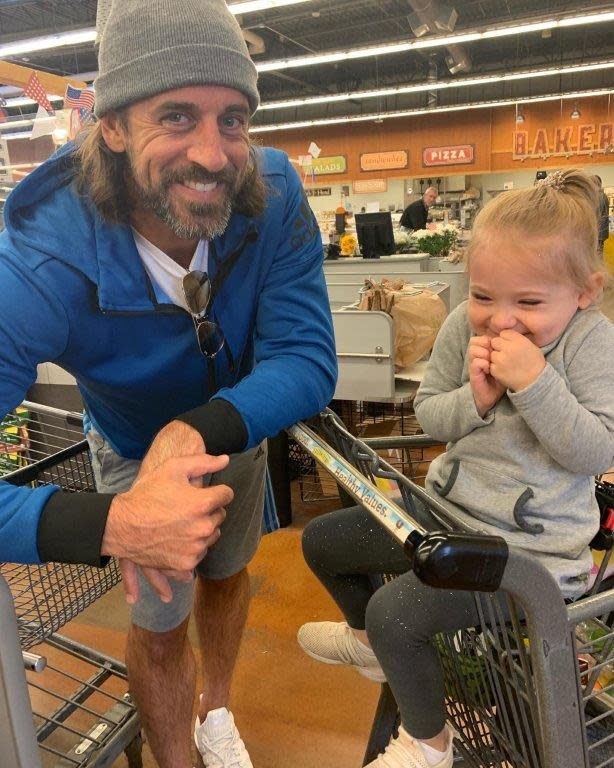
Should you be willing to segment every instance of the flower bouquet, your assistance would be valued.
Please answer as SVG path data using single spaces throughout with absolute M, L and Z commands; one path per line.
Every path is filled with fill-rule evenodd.
M 427 253 L 433 257 L 447 257 L 458 239 L 459 233 L 456 227 L 449 225 L 438 224 L 436 229 L 432 230 L 417 230 L 410 235 L 412 240 L 418 248 L 420 252 Z

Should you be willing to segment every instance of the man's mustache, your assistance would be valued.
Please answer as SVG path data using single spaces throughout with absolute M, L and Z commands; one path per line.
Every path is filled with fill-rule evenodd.
M 176 183 L 184 183 L 186 182 L 208 184 L 214 182 L 226 184 L 229 188 L 233 188 L 236 182 L 238 173 L 230 167 L 226 167 L 219 171 L 213 172 L 199 166 L 192 166 L 184 169 L 177 169 L 165 172 L 162 179 L 164 188 Z

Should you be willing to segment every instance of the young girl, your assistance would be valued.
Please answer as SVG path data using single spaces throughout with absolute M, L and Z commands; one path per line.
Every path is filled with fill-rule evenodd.
M 586 592 L 591 560 L 588 544 L 598 529 L 599 516 L 592 477 L 614 465 L 614 327 L 595 307 L 606 277 L 597 247 L 597 189 L 591 178 L 579 170 L 554 172 L 533 189 L 508 191 L 491 201 L 477 217 L 469 250 L 470 298 L 451 313 L 438 335 L 424 380 L 415 399 L 416 415 L 426 433 L 448 443 L 446 452 L 432 462 L 427 477 L 427 489 L 472 524 L 534 554 L 555 577 L 565 598 L 575 598 Z M 443 681 L 433 635 L 479 624 L 474 596 L 467 592 L 439 590 L 423 585 L 408 569 L 401 547 L 359 506 L 316 518 L 304 531 L 303 546 L 306 560 L 342 610 L 347 622 L 309 623 L 299 629 L 298 642 L 309 655 L 328 664 L 350 664 L 370 679 L 389 682 L 400 709 L 402 724 L 398 735 L 370 768 L 451 768 L 453 731 L 446 723 Z M 373 594 L 369 573 L 403 573 Z M 433 530 L 433 520 L 421 519 L 422 524 Z

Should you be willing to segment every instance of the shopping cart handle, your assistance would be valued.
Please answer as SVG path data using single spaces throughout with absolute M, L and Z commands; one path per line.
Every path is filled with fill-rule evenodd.
M 506 541 L 500 537 L 444 531 L 426 534 L 413 553 L 413 571 L 423 583 L 440 588 L 494 592 L 499 588 L 508 558 L 508 547 Z

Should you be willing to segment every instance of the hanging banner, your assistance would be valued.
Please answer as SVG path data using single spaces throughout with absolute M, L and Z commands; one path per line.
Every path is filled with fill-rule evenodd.
M 407 168 L 409 162 L 407 150 L 396 150 L 371 153 L 362 153 L 360 156 L 360 167 L 362 171 L 386 170 Z
M 467 144 L 462 145 L 449 145 L 438 147 L 428 147 L 423 149 L 423 167 L 455 165 L 460 164 L 471 164 L 475 162 L 475 150 L 473 145 Z
M 527 130 L 516 130 L 513 134 L 513 140 L 512 159 L 521 161 L 530 158 L 542 158 L 562 156 L 602 154 L 609 153 L 614 150 L 614 122 L 598 124 L 594 123 L 584 124 L 558 125 L 551 129 L 543 127 L 538 127 L 531 133 Z
M 338 155 L 340 156 L 334 156 L 313 158 L 311 166 L 311 172 L 317 176 L 318 175 L 336 174 L 345 173 L 347 169 L 347 161 L 345 156 Z
M 387 191 L 387 180 L 382 178 L 383 179 L 369 179 L 353 181 L 353 192 L 357 194 L 368 194 L 378 192 L 383 192 Z

